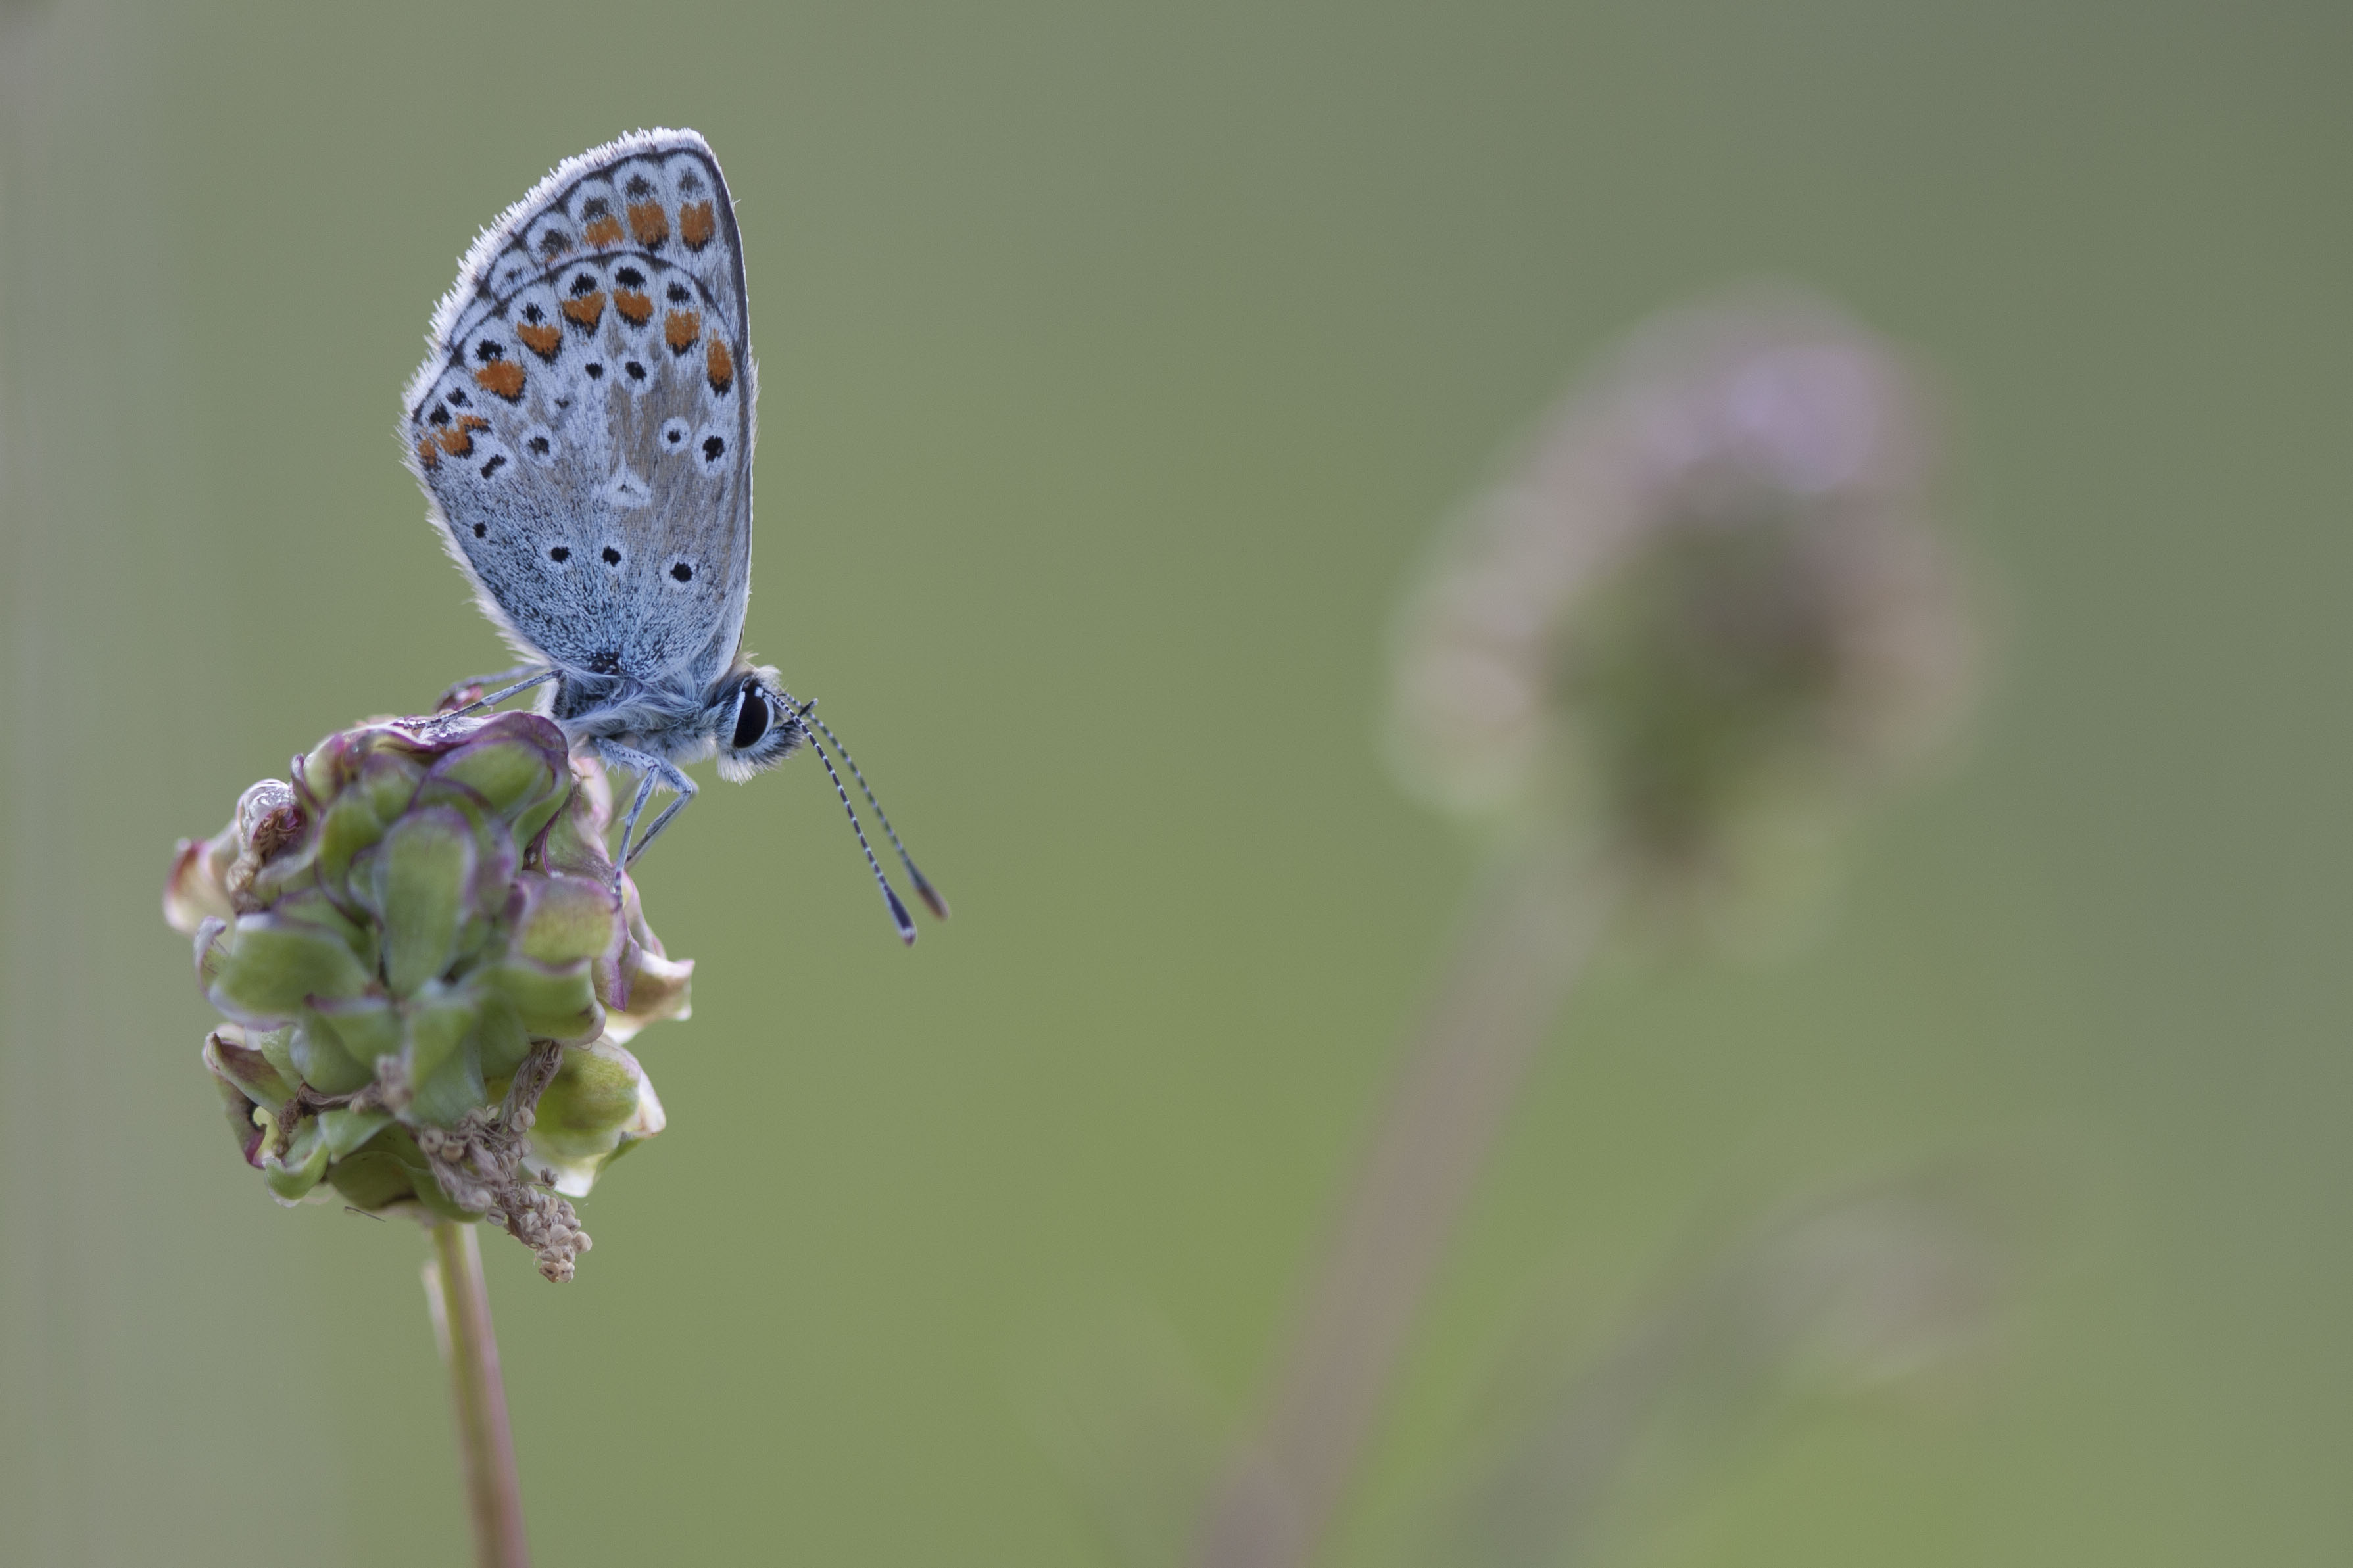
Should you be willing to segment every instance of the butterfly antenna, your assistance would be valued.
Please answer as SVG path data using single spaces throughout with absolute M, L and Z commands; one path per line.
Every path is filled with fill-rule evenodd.
M 917 939 L 918 932 L 906 908 L 884 874 L 867 839 L 846 789 L 823 745 L 811 736 L 811 746 L 823 762 L 880 888 L 901 940 L 906 945 L 913 946 Z
M 814 700 L 801 710 L 802 716 L 811 722 L 837 750 L 871 806 L 890 843 L 901 859 L 919 896 L 935 916 L 943 921 L 950 919 L 950 910 L 943 896 L 925 879 L 901 841 L 878 799 L 845 744 L 814 711 Z

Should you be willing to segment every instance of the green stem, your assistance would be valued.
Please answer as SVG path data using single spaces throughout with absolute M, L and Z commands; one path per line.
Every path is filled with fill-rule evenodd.
M 1261 1426 L 1211 1499 L 1193 1551 L 1196 1568 L 1294 1568 L 1314 1560 L 1340 1506 L 1445 1249 L 1519 1085 L 1573 984 L 1611 901 L 1592 867 L 1556 846 L 1541 846 L 1499 867 L 1482 889 L 1435 1004 L 1413 1042 L 1348 1193 L 1274 1382 Z
M 436 1259 L 427 1267 L 427 1284 L 445 1360 L 450 1369 L 460 1457 L 479 1568 L 529 1568 L 529 1550 L 507 1409 L 476 1229 L 473 1224 L 438 1219 L 429 1226 L 436 1250 Z

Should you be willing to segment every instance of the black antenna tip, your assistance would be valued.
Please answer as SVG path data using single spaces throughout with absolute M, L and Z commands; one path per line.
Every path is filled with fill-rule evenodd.
M 945 900 L 910 862 L 909 868 L 913 876 L 914 887 L 919 896 L 936 918 L 944 921 L 950 918 L 950 909 Z
M 907 910 L 894 889 L 885 882 L 881 889 L 900 938 L 906 946 L 913 947 L 917 941 L 918 931 Z

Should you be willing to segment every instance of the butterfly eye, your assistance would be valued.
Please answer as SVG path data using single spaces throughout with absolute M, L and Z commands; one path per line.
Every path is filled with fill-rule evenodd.
M 732 748 L 741 751 L 755 744 L 768 731 L 771 711 L 758 687 L 747 685 L 743 690 L 742 698 L 731 740 Z

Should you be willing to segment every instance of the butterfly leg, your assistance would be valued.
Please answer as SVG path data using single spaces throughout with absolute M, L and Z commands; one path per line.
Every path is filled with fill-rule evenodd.
M 454 684 L 445 691 L 436 707 L 438 717 L 456 717 L 495 705 L 512 696 L 556 678 L 558 671 L 552 668 L 526 665 L 495 674 L 478 677 Z M 469 689 L 495 687 L 502 688 L 446 712 L 439 712 L 440 707 L 452 702 Z
M 697 792 L 697 786 L 683 772 L 664 759 L 604 739 L 596 743 L 603 761 L 638 773 L 638 785 L 625 820 L 621 845 L 614 859 L 614 876 L 617 888 L 622 868 L 633 861 Z M 636 826 L 658 784 L 672 789 L 679 795 L 656 818 L 643 837 L 632 845 Z
M 664 776 L 662 782 L 676 792 L 676 797 L 654 819 L 634 846 L 627 851 L 625 864 L 634 862 L 699 792 L 691 779 L 672 764 L 664 762 L 661 765 Z

